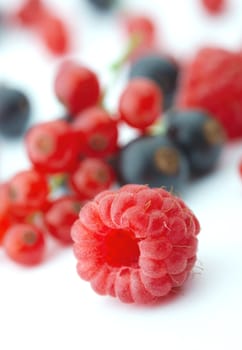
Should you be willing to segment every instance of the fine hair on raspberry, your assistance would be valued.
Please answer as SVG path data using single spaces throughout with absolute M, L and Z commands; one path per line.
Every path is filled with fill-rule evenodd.
M 175 289 L 182 286 L 187 279 L 196 261 L 197 245 L 197 236 L 200 230 L 199 222 L 193 213 L 180 198 L 161 188 L 150 188 L 145 185 L 137 185 L 131 184 L 124 186 L 117 190 L 107 190 L 102 192 L 82 207 L 78 220 L 73 224 L 71 233 L 74 244 L 74 251 L 77 261 L 77 270 L 80 277 L 85 280 L 89 281 L 92 287 L 98 294 L 116 297 L 123 302 L 142 304 L 158 301 Z

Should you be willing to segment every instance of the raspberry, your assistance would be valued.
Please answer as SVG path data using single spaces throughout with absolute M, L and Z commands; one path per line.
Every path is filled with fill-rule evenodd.
M 177 105 L 182 108 L 187 107 L 201 108 L 206 110 L 221 122 L 227 134 L 229 139 L 235 139 L 242 136 L 242 57 L 241 53 L 237 53 L 217 48 L 205 48 L 200 50 L 190 64 L 186 68 L 182 74 L 177 98 Z
M 110 295 L 118 298 L 125 303 L 147 303 L 156 301 L 170 293 L 172 289 L 182 286 L 187 279 L 196 260 L 197 238 L 200 228 L 198 220 L 182 200 L 161 188 L 150 189 L 147 185 L 135 185 L 131 184 L 122 187 L 115 191 L 103 191 L 81 209 L 79 218 L 73 226 L 71 232 L 74 243 L 74 252 L 77 259 L 77 270 L 80 277 L 90 282 L 93 289 L 101 295 Z

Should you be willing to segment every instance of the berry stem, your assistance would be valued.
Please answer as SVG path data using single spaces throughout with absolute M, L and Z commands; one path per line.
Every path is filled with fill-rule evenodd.
M 52 193 L 59 189 L 62 186 L 66 183 L 67 179 L 67 174 L 63 173 L 59 173 L 61 174 L 56 174 L 50 177 L 50 182 L 49 180 L 50 188 Z
M 121 55 L 110 67 L 113 72 L 119 72 L 123 67 L 125 63 L 126 63 L 130 56 L 139 45 L 141 44 L 142 40 L 142 36 L 138 33 L 133 33 L 135 34 L 131 35 L 127 43 L 124 51 Z
M 140 44 L 142 42 L 142 38 L 140 34 L 136 33 L 132 35 L 131 35 L 122 54 L 121 55 L 116 61 L 111 64 L 110 69 L 110 73 L 112 74 L 111 81 L 111 82 L 108 87 L 104 88 L 101 95 L 99 102 L 99 106 L 108 111 L 106 107 L 105 100 L 108 93 L 113 87 L 118 79 L 122 69 L 127 62 L 130 56 Z

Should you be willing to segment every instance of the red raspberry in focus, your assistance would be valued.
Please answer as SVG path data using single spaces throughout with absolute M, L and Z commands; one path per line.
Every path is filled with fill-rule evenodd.
M 193 60 L 187 66 L 181 74 L 180 84 L 178 88 L 177 99 L 177 105 L 182 108 L 187 107 L 201 108 L 210 112 L 213 117 L 218 119 L 221 123 L 230 139 L 235 139 L 242 136 L 242 57 L 241 53 L 231 52 L 223 49 L 215 48 L 204 48 L 198 52 Z
M 204 6 L 206 10 L 212 14 L 218 14 L 222 12 L 224 10 L 225 6 L 225 0 L 201 0 L 203 6 Z
M 125 303 L 149 303 L 169 294 L 173 288 L 182 286 L 187 279 L 196 261 L 197 241 L 197 235 L 200 229 L 198 220 L 181 199 L 160 188 L 151 189 L 144 185 L 126 185 L 115 191 L 105 191 L 96 196 L 93 201 L 88 202 L 80 211 L 79 219 L 73 225 L 71 234 L 74 241 L 74 252 L 77 259 L 77 270 L 81 278 L 90 282 L 93 289 L 101 295 L 110 295 L 118 298 Z
M 160 115 L 162 111 L 162 107 L 163 97 L 159 88 L 154 82 L 149 79 L 143 78 L 135 78 L 130 81 L 123 92 L 120 98 L 119 103 L 119 111 L 121 119 L 131 126 L 138 129 L 143 130 L 152 124 Z
M 26 147 L 29 158 L 32 163 L 37 170 L 44 173 L 50 173 L 67 172 L 74 169 L 78 163 L 78 156 L 79 152 L 77 139 L 76 135 L 68 123 L 63 120 L 57 120 L 53 121 L 40 123 L 30 128 L 26 135 L 25 140 Z
M 42 232 L 32 225 L 24 224 L 16 224 L 11 227 L 6 233 L 5 238 L 3 244 L 5 250 L 8 256 L 14 261 L 20 264 L 29 265 L 29 266 L 39 264 L 43 260 L 45 251 L 45 240 Z
M 84 203 L 81 202 L 72 196 L 62 196 L 54 201 L 51 205 L 49 209 L 46 213 L 44 217 L 45 224 L 48 231 L 51 235 L 61 242 L 65 244 L 69 244 L 73 242 L 70 233 L 71 227 L 78 217 L 80 210 Z
M 118 146 L 118 135 L 117 122 L 111 118 L 109 114 L 102 109 L 97 107 L 93 107 L 84 111 L 84 112 L 75 117 L 72 126 L 76 132 L 80 143 L 80 152 L 82 156 L 91 157 L 103 158 L 112 155 L 117 152 Z
M 74 116 L 81 112 L 85 109 L 89 107 L 95 106 L 98 102 L 100 97 L 100 88 L 98 79 L 96 74 L 86 67 L 79 64 L 73 61 L 66 61 L 61 64 L 57 73 L 55 84 L 55 93 L 58 98 L 64 105 L 72 116 Z
M 82 200 L 92 199 L 96 195 L 102 191 L 110 188 L 114 183 L 115 179 L 115 175 L 112 167 L 103 160 L 99 159 L 91 158 L 87 158 L 81 161 L 79 166 L 74 172 L 70 174 L 70 185 L 73 190 L 78 197 Z
M 40 210 L 45 207 L 48 201 L 49 189 L 47 179 L 42 175 L 36 171 L 31 169 L 19 172 L 11 178 L 9 182 L 8 193 L 9 199 L 11 203 L 12 210 L 15 216 L 21 217 L 27 215 L 31 212 Z

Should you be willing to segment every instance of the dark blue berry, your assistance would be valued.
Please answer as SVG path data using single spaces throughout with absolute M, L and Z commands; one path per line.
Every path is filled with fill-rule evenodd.
M 172 60 L 157 54 L 151 54 L 142 57 L 135 61 L 131 66 L 129 74 L 130 78 L 142 77 L 146 77 L 156 82 L 162 91 L 164 98 L 164 107 L 167 109 L 172 105 L 177 83 L 178 75 L 179 70 L 177 65 Z
M 125 145 L 120 152 L 118 160 L 118 173 L 119 181 L 121 185 L 130 183 L 147 184 L 152 187 L 164 187 L 168 190 L 180 191 L 188 178 L 188 166 L 186 158 L 183 155 L 169 139 L 165 136 L 157 135 L 159 136 L 145 136 L 139 137 Z
M 184 153 L 188 159 L 190 167 L 190 173 L 196 176 L 207 173 L 214 168 L 222 151 L 225 140 L 225 134 L 224 130 L 217 120 L 211 117 L 208 113 L 198 110 L 189 110 L 181 111 L 171 110 L 165 115 L 164 122 L 166 132 L 169 137 Z
M 102 11 L 106 11 L 114 7 L 116 1 L 114 0 L 89 0 L 87 1 L 97 9 Z
M 26 95 L 20 91 L 16 89 L 11 88 L 4 86 L 0 86 L 0 132 L 3 136 L 11 138 L 19 137 L 23 134 L 27 127 L 28 122 L 30 118 L 30 102 Z

